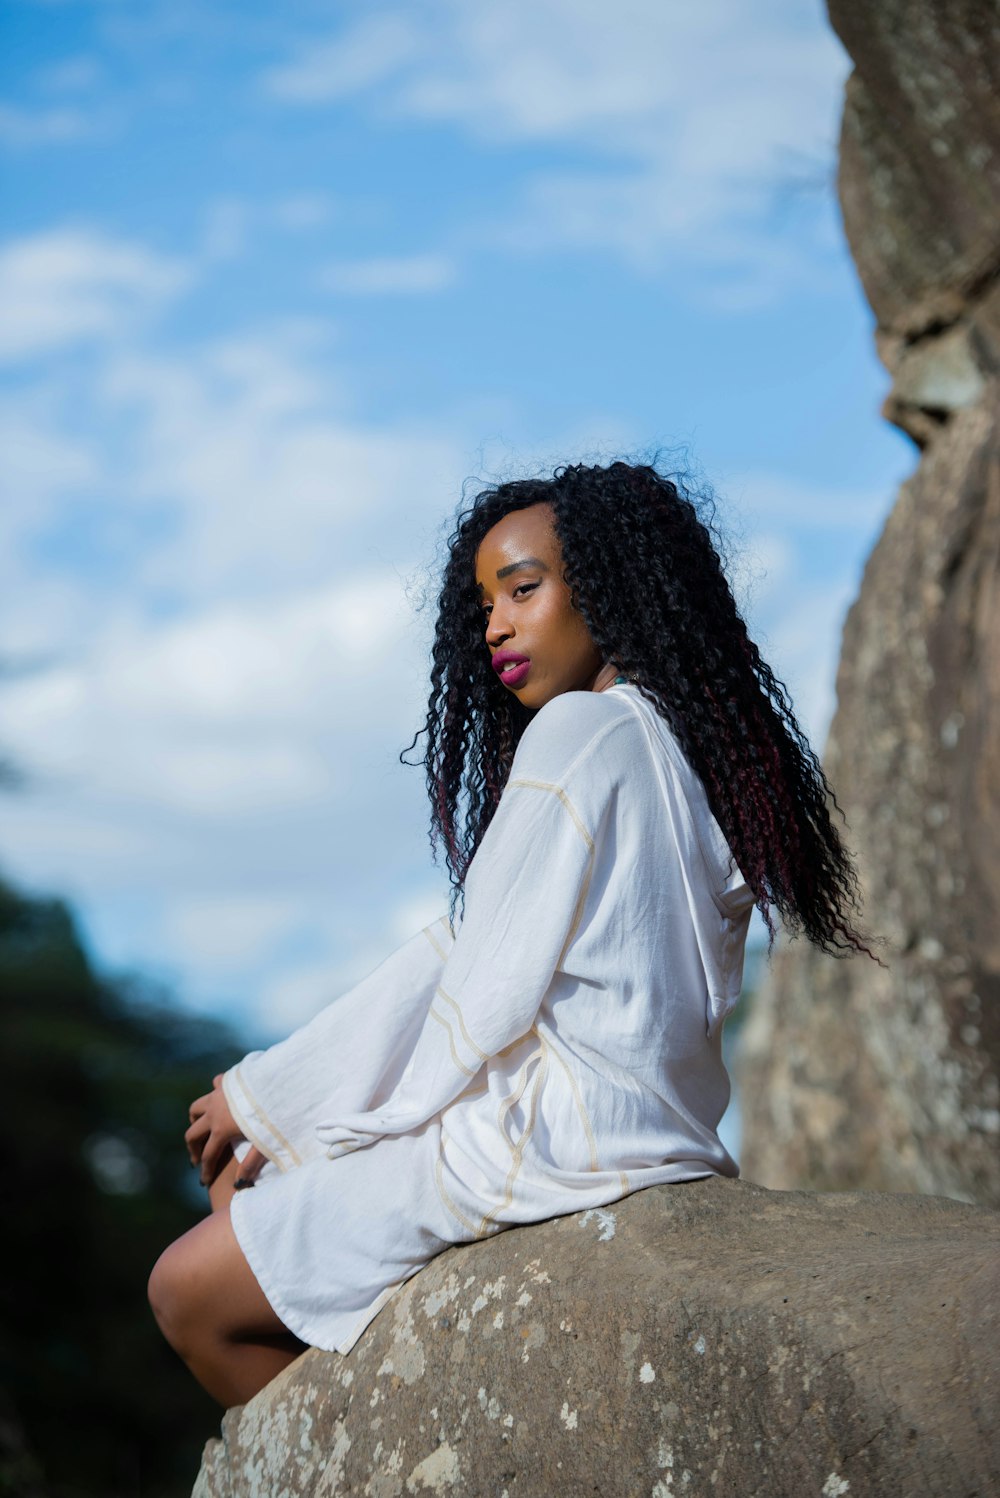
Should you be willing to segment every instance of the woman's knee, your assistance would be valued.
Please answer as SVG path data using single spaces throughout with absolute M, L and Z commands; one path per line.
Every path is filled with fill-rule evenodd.
M 172 1244 L 162 1253 L 154 1266 L 149 1278 L 147 1290 L 150 1307 L 161 1330 L 169 1342 L 179 1351 L 178 1342 L 182 1337 L 184 1323 L 188 1318 L 185 1313 L 184 1296 L 185 1277 L 182 1270 L 182 1261 L 181 1241 Z
M 286 1331 L 263 1295 L 239 1247 L 226 1212 L 214 1213 L 164 1251 L 151 1272 L 147 1294 L 155 1317 L 168 1342 L 185 1358 L 210 1342 L 231 1341 Z
M 154 1266 L 148 1282 L 148 1298 L 154 1317 L 170 1345 L 183 1357 L 211 1331 L 211 1318 L 204 1303 L 203 1287 L 204 1269 L 199 1252 L 200 1241 L 197 1235 L 189 1233 L 169 1246 L 161 1255 Z

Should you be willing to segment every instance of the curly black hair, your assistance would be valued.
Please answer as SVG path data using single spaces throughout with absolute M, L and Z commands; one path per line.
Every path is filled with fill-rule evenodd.
M 838 955 L 870 950 L 854 925 L 860 895 L 851 859 L 831 821 L 830 806 L 842 814 L 818 760 L 795 719 L 786 688 L 761 657 L 738 610 L 717 549 L 713 508 L 690 495 L 680 478 L 663 476 L 654 466 L 621 462 L 558 467 L 552 478 L 508 481 L 482 490 L 459 514 L 448 547 L 432 654 L 431 688 L 425 722 L 402 758 L 426 735 L 423 761 L 431 804 L 431 842 L 436 854 L 443 848 L 453 888 L 453 910 L 471 861 L 500 800 L 518 742 L 533 714 L 503 686 L 491 665 L 475 578 L 476 554 L 485 534 L 509 512 L 544 502 L 550 504 L 571 597 L 603 657 L 632 679 L 665 719 L 704 784 L 711 808 L 755 897 L 773 946 L 776 908 L 791 934 L 803 933 L 822 950 Z

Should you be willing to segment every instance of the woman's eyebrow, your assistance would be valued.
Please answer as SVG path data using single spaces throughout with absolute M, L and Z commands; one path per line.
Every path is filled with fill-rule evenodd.
M 505 566 L 498 570 L 496 574 L 497 580 L 501 580 L 522 568 L 534 568 L 546 571 L 550 570 L 542 560 L 534 557 L 528 557 Z M 476 584 L 478 591 L 483 591 L 484 584 L 480 582 Z
M 499 569 L 496 575 L 499 581 L 521 568 L 535 568 L 547 571 L 548 567 L 542 560 L 534 557 L 528 557 Z

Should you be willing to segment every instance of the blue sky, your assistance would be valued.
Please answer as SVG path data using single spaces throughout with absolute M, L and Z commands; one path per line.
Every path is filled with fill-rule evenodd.
M 0 857 L 9 878 L 72 898 L 100 963 L 157 974 L 191 1007 L 232 1015 L 247 1031 L 277 1035 L 327 1001 L 443 905 L 444 881 L 428 859 L 421 774 L 395 761 L 422 714 L 434 562 L 464 485 L 583 458 L 675 452 L 718 492 L 738 592 L 760 641 L 819 745 L 830 719 L 840 625 L 912 450 L 877 415 L 888 381 L 873 355 L 871 318 L 843 243 L 833 185 L 840 96 L 849 65 L 818 3 L 726 0 L 509 0 L 502 8 L 466 0 L 284 5 L 11 0 L 5 12 L 0 117 L 5 209 L 0 254 L 0 425 L 6 457 L 0 513 L 0 743 L 28 772 L 28 786 L 4 802 Z

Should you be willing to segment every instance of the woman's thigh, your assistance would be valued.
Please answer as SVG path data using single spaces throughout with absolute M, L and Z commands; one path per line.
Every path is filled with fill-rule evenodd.
M 150 1300 L 158 1320 L 169 1338 L 172 1331 L 183 1340 L 200 1330 L 230 1340 L 242 1340 L 281 1334 L 287 1331 L 265 1297 L 238 1244 L 227 1208 L 213 1212 L 171 1245 L 158 1260 L 150 1280 Z

